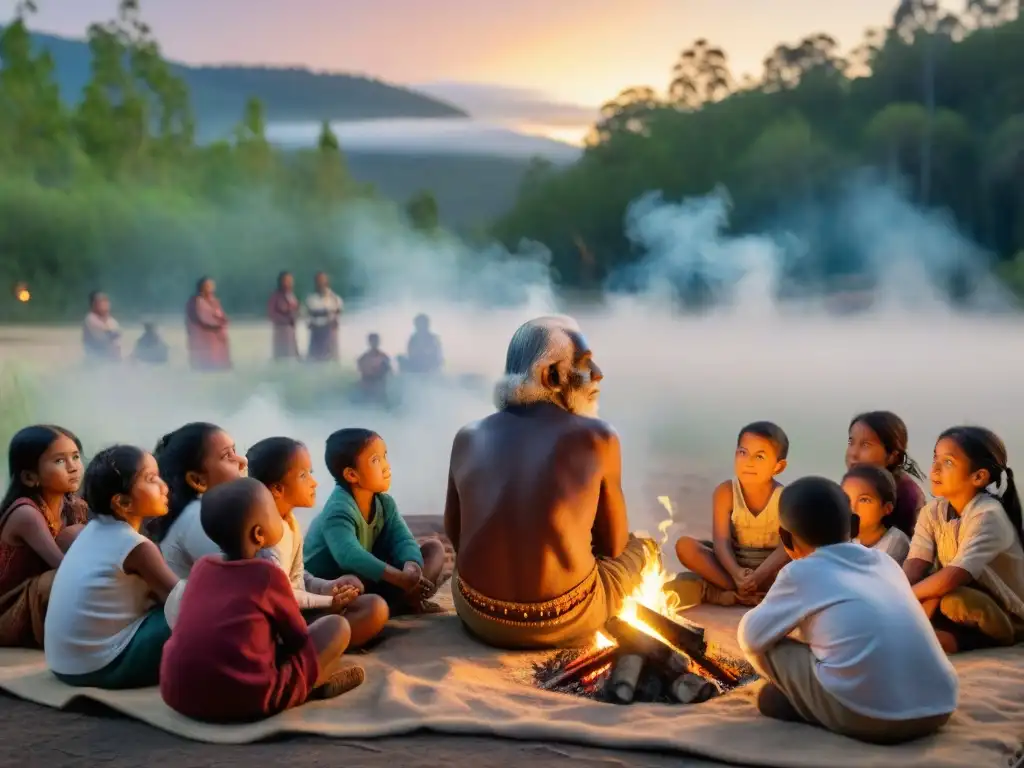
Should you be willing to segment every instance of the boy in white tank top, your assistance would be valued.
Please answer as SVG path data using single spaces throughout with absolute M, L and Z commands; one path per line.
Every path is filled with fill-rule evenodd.
M 681 537 L 676 544 L 676 551 L 682 565 L 691 573 L 681 575 L 674 585 L 684 603 L 689 605 L 705 602 L 727 605 L 755 605 L 762 599 L 779 571 L 789 560 L 779 538 L 779 498 L 783 486 L 775 479 L 786 467 L 789 444 L 788 438 L 781 428 L 770 422 L 756 422 L 743 428 L 738 435 L 733 478 L 717 485 L 713 497 L 713 541 L 704 541 L 688 536 Z

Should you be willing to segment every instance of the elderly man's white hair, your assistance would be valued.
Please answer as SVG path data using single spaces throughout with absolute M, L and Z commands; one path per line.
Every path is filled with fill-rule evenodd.
M 512 406 L 552 400 L 554 393 L 542 386 L 539 372 L 553 364 L 572 362 L 575 352 L 574 343 L 567 333 L 580 331 L 579 324 L 572 317 L 561 315 L 537 317 L 521 325 L 513 335 L 507 351 L 504 376 L 495 389 L 495 405 L 500 411 Z

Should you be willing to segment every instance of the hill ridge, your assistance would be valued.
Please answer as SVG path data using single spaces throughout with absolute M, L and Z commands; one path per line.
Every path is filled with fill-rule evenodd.
M 364 75 L 317 70 L 301 66 L 244 65 L 238 64 L 193 65 L 167 58 L 175 76 L 181 77 L 188 87 L 201 133 L 215 132 L 240 120 L 247 99 L 253 96 L 262 100 L 268 120 L 285 121 L 357 120 L 392 118 L 447 118 L 470 117 L 464 110 L 443 100 L 421 93 L 410 87 L 393 84 Z M 86 40 L 39 32 L 32 32 L 33 43 L 39 48 L 49 51 L 55 62 L 55 76 L 65 101 L 76 103 L 90 76 L 91 56 Z

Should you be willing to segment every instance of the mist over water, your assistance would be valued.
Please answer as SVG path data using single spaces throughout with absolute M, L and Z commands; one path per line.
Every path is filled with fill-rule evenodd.
M 443 382 L 405 382 L 401 406 L 392 414 L 355 406 L 338 397 L 290 412 L 274 384 L 256 388 L 245 368 L 225 376 L 193 376 L 183 370 L 76 372 L 71 388 L 52 387 L 41 392 L 47 419 L 64 424 L 82 435 L 88 454 L 117 439 L 151 448 L 161 434 L 192 420 L 213 420 L 233 434 L 242 450 L 263 437 L 284 433 L 309 445 L 321 483 L 321 504 L 332 486 L 322 462 L 324 439 L 337 428 L 362 425 L 379 431 L 388 444 L 393 468 L 393 493 L 405 514 L 440 514 L 443 510 L 451 442 L 458 428 L 493 411 L 491 388 L 502 370 L 507 343 L 518 324 L 539 314 L 566 310 L 577 317 L 605 374 L 600 415 L 620 431 L 624 454 L 624 482 L 633 528 L 653 530 L 665 514 L 656 496 L 670 495 L 681 523 L 671 532 L 710 533 L 710 487 L 730 475 L 736 432 L 744 423 L 765 418 L 779 423 L 791 438 L 790 463 L 782 482 L 810 473 L 841 476 L 849 418 L 861 410 L 889 409 L 908 422 L 911 455 L 927 467 L 936 437 L 942 429 L 965 421 L 989 426 L 1007 441 L 1012 466 L 1024 466 L 1024 410 L 1019 407 L 1024 358 L 1019 352 L 1021 321 L 1013 312 L 964 312 L 972 308 L 1010 310 L 1006 294 L 984 271 L 986 258 L 940 216 L 915 210 L 890 189 L 860 187 L 839 207 L 831 236 L 843 238 L 876 283 L 876 304 L 867 312 L 846 316 L 827 313 L 821 298 L 783 303 L 787 260 L 815 245 L 799 231 L 782 227 L 754 236 L 727 236 L 728 199 L 720 193 L 676 204 L 653 196 L 640 199 L 627 215 L 627 231 L 643 257 L 629 279 L 645 290 L 639 297 L 610 293 L 603 303 L 582 308 L 561 306 L 549 281 L 545 250 L 537 244 L 523 244 L 524 261 L 496 249 L 478 253 L 452 240 L 430 241 L 412 232 L 396 233 L 357 216 L 345 236 L 356 240 L 371 293 L 342 319 L 342 353 L 348 367 L 364 347 L 366 333 L 377 331 L 390 354 L 402 353 L 415 314 L 426 311 L 443 342 L 448 376 Z M 701 315 L 681 315 L 667 299 L 666 280 L 695 272 L 713 279 L 722 305 Z M 973 303 L 952 308 L 940 297 L 933 277 L 951 266 L 970 267 L 977 280 Z M 270 324 L 253 331 L 234 330 L 235 350 L 248 343 L 253 361 L 269 356 Z M 295 366 L 295 379 L 330 375 Z

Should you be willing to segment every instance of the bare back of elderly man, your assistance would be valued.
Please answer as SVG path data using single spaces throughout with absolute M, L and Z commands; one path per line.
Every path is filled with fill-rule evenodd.
M 577 324 L 568 317 L 544 317 L 526 323 L 516 331 L 509 346 L 504 377 L 496 391 L 497 412 L 460 430 L 453 443 L 445 515 L 445 528 L 457 552 L 453 594 L 458 615 L 468 630 L 489 645 L 505 648 L 552 648 L 591 642 L 596 631 L 621 609 L 624 599 L 640 584 L 645 567 L 661 555 L 654 541 L 630 536 L 622 488 L 620 443 L 614 429 L 596 417 L 602 374 Z

